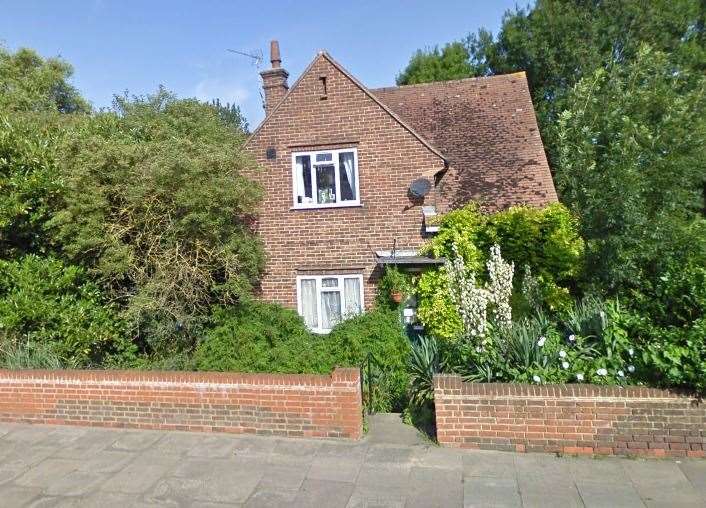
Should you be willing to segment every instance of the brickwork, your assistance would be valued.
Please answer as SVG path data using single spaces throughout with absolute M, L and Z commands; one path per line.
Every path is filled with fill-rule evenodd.
M 459 376 L 438 375 L 434 381 L 437 436 L 440 444 L 451 447 L 488 449 L 527 452 L 559 452 L 573 454 L 607 454 L 704 457 L 706 438 L 706 405 L 694 399 L 663 390 L 635 387 L 624 388 L 587 385 L 543 385 L 464 383 Z
M 417 249 L 424 241 L 421 205 L 432 205 L 441 213 L 475 200 L 491 211 L 515 204 L 545 205 L 557 199 L 541 140 L 525 75 L 521 74 L 369 90 L 324 52 L 319 54 L 289 90 L 286 86 L 286 72 L 280 66 L 279 45 L 272 41 L 272 68 L 262 72 L 267 116 L 245 145 L 262 170 L 254 176 L 264 187 L 265 195 L 257 225 L 268 256 L 267 267 L 259 288 L 262 297 L 296 309 L 296 275 L 334 273 L 363 273 L 365 307 L 372 305 L 380 269 L 376 267 L 374 250 Z M 293 208 L 292 152 L 354 147 L 358 150 L 360 206 L 302 210 Z M 422 199 L 412 199 L 408 191 L 411 181 L 423 177 L 435 182 L 431 193 Z
M 331 375 L 290 375 L 221 373 L 113 371 L 14 371 L 0 370 L 0 422 L 14 422 L 214 432 L 246 433 L 272 435 L 360 439 L 362 430 L 362 413 L 359 370 L 336 368 Z
M 443 169 L 444 161 L 439 155 L 426 146 L 326 55 L 321 53 L 291 88 L 284 101 L 279 104 L 248 141 L 247 148 L 263 169 L 255 176 L 264 187 L 264 198 L 257 226 L 268 256 L 267 268 L 261 282 L 262 297 L 296 309 L 296 276 L 308 273 L 363 273 L 365 304 L 370 307 L 375 295 L 375 283 L 380 274 L 375 269 L 374 250 L 391 250 L 395 241 L 397 248 L 417 248 L 423 243 L 421 205 L 434 203 L 434 197 L 414 200 L 408 194 L 409 184 L 416 179 Z M 358 148 L 360 206 L 306 210 L 293 210 L 292 152 L 321 149 Z M 276 159 L 268 159 L 266 153 L 269 148 L 275 148 Z M 326 93 L 324 97 L 321 78 L 326 78 Z

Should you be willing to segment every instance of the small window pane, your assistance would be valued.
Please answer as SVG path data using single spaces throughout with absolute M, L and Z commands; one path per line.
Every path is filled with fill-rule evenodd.
M 356 173 L 354 153 L 352 152 L 341 152 L 339 155 L 339 170 L 340 174 L 341 196 L 341 201 L 352 200 L 356 200 Z
M 338 287 L 338 279 L 336 278 L 326 278 L 322 279 L 322 287 Z
M 317 199 L 318 204 L 336 203 L 336 195 L 335 172 L 333 165 L 316 165 L 316 172 L 318 194 Z
M 329 153 L 322 153 L 316 154 L 316 161 L 319 162 L 323 162 L 321 161 L 328 162 L 333 161 L 333 157 L 332 153 L 328 152 Z
M 301 296 L 302 316 L 308 328 L 314 328 L 318 327 L 318 316 L 316 296 L 316 279 L 301 279 Z
M 361 313 L 362 309 L 362 303 L 360 300 L 360 278 L 346 278 L 344 281 L 344 317 L 347 318 Z
M 327 330 L 332 328 L 341 321 L 341 295 L 339 291 L 324 291 L 321 293 L 322 301 L 322 329 Z
M 306 155 L 307 156 L 297 156 L 295 160 L 296 164 L 295 173 L 297 193 L 297 203 L 312 203 L 313 201 L 312 183 L 311 176 L 311 165 L 310 156 Z

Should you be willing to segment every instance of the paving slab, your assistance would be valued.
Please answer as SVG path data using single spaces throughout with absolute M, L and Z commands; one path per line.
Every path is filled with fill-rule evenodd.
M 637 459 L 639 460 L 625 460 L 622 464 L 633 485 L 636 489 L 646 506 L 703 506 L 704 502 L 703 498 L 697 491 L 677 463 L 669 461 Z
M 412 457 L 412 462 L 416 465 L 427 468 L 435 468 L 464 471 L 463 460 L 463 455 L 456 450 L 434 446 L 426 446 L 418 450 Z
M 306 440 L 299 441 L 290 439 L 283 439 L 278 441 L 272 453 L 268 457 L 269 464 L 294 464 L 304 466 L 308 466 L 312 464 L 316 455 L 322 444 L 320 441 Z
M 249 498 L 244 505 L 247 508 L 278 508 L 291 505 L 295 500 L 299 490 L 289 490 L 285 489 L 271 490 L 261 490 L 258 488 Z
M 17 484 L 23 486 L 40 487 L 45 489 L 52 483 L 60 479 L 77 470 L 80 466 L 80 462 L 76 460 L 48 458 L 40 462 L 35 466 L 29 469 L 23 474 L 13 481 Z
M 48 437 L 56 428 L 42 425 L 22 425 L 18 426 L 15 426 L 6 434 L 2 438 L 4 442 L 19 443 L 25 445 L 38 445 Z
M 165 434 L 153 431 L 128 431 L 123 434 L 115 441 L 111 444 L 111 449 L 121 451 L 141 451 L 150 447 L 160 440 L 166 437 Z
M 514 478 L 490 477 L 469 477 L 464 479 L 464 508 L 484 508 L 488 507 L 499 508 L 518 508 L 522 507 L 522 501 L 520 496 L 518 484 Z
M 298 490 L 301 486 L 308 472 L 308 468 L 295 465 L 280 465 L 268 465 L 265 470 L 258 486 L 259 490 Z
M 579 508 L 584 506 L 577 488 L 575 484 L 571 482 L 566 482 L 555 479 L 550 476 L 545 477 L 531 476 L 524 477 L 518 474 L 518 484 L 523 508 Z
M 706 507 L 706 460 L 649 460 L 617 458 L 599 459 L 438 448 L 427 442 L 412 444 L 301 439 L 220 434 L 96 429 L 70 429 L 48 426 L 11 425 L 1 427 L 5 432 L 0 438 L 0 507 L 177 507 L 199 507 L 203 508 L 288 506 L 339 507 L 430 507 L 437 506 L 566 507 L 570 506 L 607 507 Z
M 103 450 L 110 449 L 113 444 L 121 438 L 126 431 L 114 429 L 89 429 L 81 437 L 81 438 L 70 443 L 59 446 L 54 456 L 60 458 L 83 459 Z
M 410 486 L 406 508 L 442 508 L 450 506 L 462 506 L 464 496 L 461 470 L 452 470 L 423 467 L 413 467 L 410 476 Z
M 409 484 L 411 465 L 405 464 L 372 464 L 364 463 L 359 472 L 356 483 L 359 485 L 369 487 L 399 487 L 406 488 Z
M 0 457 L 0 485 L 7 483 L 20 476 L 31 469 L 34 465 L 51 456 L 57 449 L 46 447 L 20 445 L 16 446 L 10 445 L 3 442 L 1 447 L 6 450 L 6 453 Z
M 347 508 L 404 508 L 407 501 L 407 496 L 409 492 L 407 488 L 391 487 L 385 488 L 356 485 L 348 503 Z
M 317 458 L 313 463 L 308 471 L 307 478 L 318 480 L 326 480 L 355 483 L 362 464 L 362 458 L 357 460 L 353 459 L 329 457 Z
M 373 444 L 395 444 L 403 446 L 422 446 L 428 442 L 423 437 L 417 429 L 411 426 L 403 424 L 401 415 L 398 413 L 380 413 L 367 416 L 369 424 L 369 432 L 365 438 L 368 443 Z
M 201 501 L 211 501 L 225 503 L 244 503 L 253 492 L 260 482 L 264 474 L 264 463 L 248 459 L 234 459 L 194 460 L 184 461 L 174 470 L 174 478 L 169 478 L 156 487 L 156 493 L 154 497 L 164 499 L 180 499 L 184 498 Z M 160 488 L 165 492 L 159 493 Z
M 103 474 L 76 470 L 56 480 L 50 481 L 47 488 L 43 491 L 50 496 L 84 496 L 97 490 L 99 486 L 106 482 L 109 478 L 108 474 Z
M 414 448 L 406 446 L 393 446 L 376 444 L 378 445 L 371 445 L 365 457 L 365 462 L 371 464 L 401 464 L 410 462 L 415 451 Z
M 173 455 L 180 456 L 188 454 L 193 449 L 202 447 L 204 442 L 209 436 L 200 433 L 180 432 L 173 432 L 165 435 L 146 449 L 155 453 L 165 455 Z
M 186 453 L 187 457 L 210 458 L 223 458 L 233 456 L 236 444 L 233 436 L 223 435 L 207 435 Z
M 16 485 L 9 485 L 0 485 L 0 498 L 2 501 L 3 505 L 10 507 L 17 506 L 28 506 L 30 502 L 37 498 L 41 495 L 41 488 L 24 487 Z
M 166 456 L 159 460 L 152 458 L 145 460 L 139 457 L 130 463 L 120 471 L 112 476 L 108 481 L 101 485 L 100 489 L 107 492 L 115 492 L 129 494 L 141 494 L 146 492 L 152 488 L 159 480 L 170 475 L 174 470 L 178 463 L 178 458 L 170 457 Z
M 644 508 L 645 504 L 642 501 L 636 489 L 629 483 L 625 484 L 612 482 L 606 483 L 601 481 L 579 480 L 576 483 L 583 505 L 587 508 L 603 508 L 617 506 L 624 508 Z
M 706 460 L 695 460 L 682 461 L 678 466 L 687 478 L 696 491 L 699 493 L 704 500 L 704 505 L 706 505 Z
M 127 452 L 114 450 L 99 450 L 93 454 L 80 459 L 78 471 L 98 473 L 117 473 L 125 467 L 131 462 L 136 459 L 136 454 Z
M 505 478 L 510 478 L 514 479 L 516 475 L 514 454 L 508 453 L 499 453 L 483 451 L 478 451 L 471 453 L 465 453 L 461 454 L 464 477 L 482 477 Z
M 343 508 L 347 507 L 355 486 L 351 483 L 320 480 L 311 480 L 307 479 L 303 484 L 291 506 L 296 507 L 305 507 L 307 508 L 324 506 L 334 508 L 338 507 Z

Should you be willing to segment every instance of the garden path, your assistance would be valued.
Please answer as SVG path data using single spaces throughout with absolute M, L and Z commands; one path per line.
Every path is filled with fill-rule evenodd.
M 10 424 L 0 424 L 0 507 L 196 507 L 257 506 L 318 507 L 449 507 L 460 506 L 587 507 L 706 506 L 706 460 L 648 460 L 613 458 L 598 459 L 442 449 L 420 439 L 413 443 L 397 444 L 377 442 L 386 434 L 373 427 L 369 436 L 359 442 L 228 435 Z

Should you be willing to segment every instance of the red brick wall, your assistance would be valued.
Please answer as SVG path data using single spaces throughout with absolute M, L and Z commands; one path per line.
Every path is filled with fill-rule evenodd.
M 543 385 L 463 383 L 459 376 L 441 375 L 435 378 L 435 397 L 437 436 L 440 444 L 452 447 L 502 450 L 600 454 L 633 454 L 659 456 L 688 456 L 703 457 L 706 438 L 706 405 L 690 398 L 667 391 L 640 387 L 621 388 L 586 385 Z
M 7 422 L 62 424 L 153 429 L 243 433 L 290 436 L 360 438 L 362 430 L 362 413 L 359 370 L 336 368 L 331 375 L 297 375 L 218 373 L 116 371 L 14 371 L 0 370 L 0 421 Z
M 421 204 L 434 204 L 433 195 L 423 200 L 412 200 L 408 195 L 409 184 L 414 180 L 444 168 L 444 161 L 424 145 L 322 54 L 291 89 L 289 94 L 247 143 L 247 148 L 263 169 L 255 176 L 264 186 L 264 199 L 259 217 L 258 228 L 268 256 L 266 271 L 261 282 L 262 297 L 296 309 L 296 278 L 298 274 L 348 271 L 363 274 L 365 303 L 368 307 L 374 299 L 376 278 L 374 250 L 391 250 L 396 239 L 397 248 L 417 248 L 423 243 Z M 310 210 L 293 210 L 292 153 L 309 150 L 321 150 L 357 147 L 361 206 Z M 265 155 L 268 148 L 276 148 L 276 160 L 268 160 Z M 327 95 L 323 100 L 320 77 L 326 77 Z

